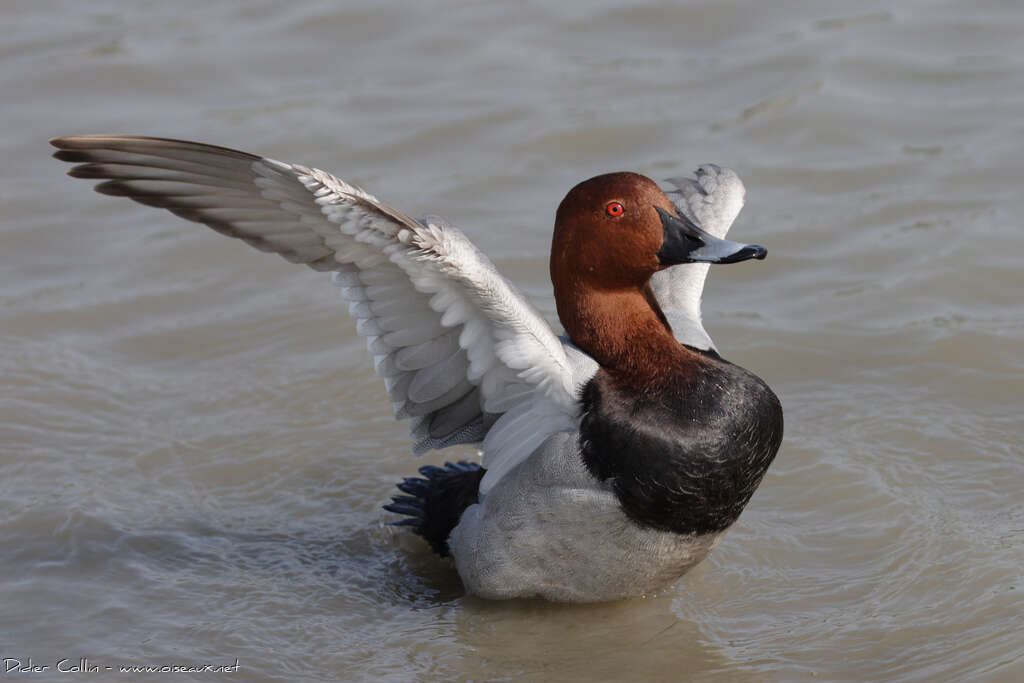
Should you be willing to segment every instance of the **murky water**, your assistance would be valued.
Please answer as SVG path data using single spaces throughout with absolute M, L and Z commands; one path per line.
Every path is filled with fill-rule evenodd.
M 0 657 L 49 668 L 24 680 L 64 680 L 55 665 L 217 665 L 239 663 L 238 680 L 422 679 L 991 680 L 1024 680 L 1024 353 L 1024 5 L 1018 2 L 559 3 L 397 3 L 7 2 L 0 6 L 0 379 Z M 438 213 L 458 224 L 553 318 L 546 261 L 554 208 L 571 185 L 598 172 L 631 169 L 664 179 L 712 161 L 738 169 L 749 199 L 731 235 L 769 246 L 769 260 L 714 270 L 706 299 L 706 324 L 725 355 L 765 377 L 787 408 L 787 435 L 778 458 L 741 520 L 707 562 L 658 596 L 601 605 L 495 604 L 464 597 L 456 575 L 418 542 L 385 526 L 392 484 L 418 466 L 342 304 L 326 278 L 149 208 L 98 196 L 49 157 L 48 136 L 83 132 L 126 132 L 198 139 L 329 169 L 411 213 Z M 211 673 L 179 673 L 167 680 L 211 680 Z

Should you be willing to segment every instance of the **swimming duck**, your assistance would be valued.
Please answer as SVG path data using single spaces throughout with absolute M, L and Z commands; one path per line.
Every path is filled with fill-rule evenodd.
M 483 464 L 464 462 L 420 468 L 421 477 L 406 477 L 388 508 L 443 555 L 450 555 L 468 592 L 487 598 L 540 597 L 557 601 L 603 601 L 645 594 L 667 586 L 707 556 L 747 504 L 779 448 L 784 427 L 780 402 L 762 379 L 721 358 L 701 324 L 700 299 L 709 264 L 765 258 L 765 248 L 722 239 L 743 203 L 743 185 L 731 170 L 703 165 L 694 180 L 671 180 L 680 195 L 676 203 L 650 178 L 627 172 L 599 175 L 573 187 L 557 209 L 550 264 L 557 311 L 566 333 L 560 338 L 528 301 L 459 230 L 437 217 L 410 218 L 357 187 L 320 170 L 196 142 L 121 135 L 56 137 L 56 158 L 76 164 L 69 175 L 102 181 L 95 190 L 158 207 L 318 271 L 331 271 L 384 380 L 398 418 L 409 419 L 415 454 L 456 444 L 479 444 Z

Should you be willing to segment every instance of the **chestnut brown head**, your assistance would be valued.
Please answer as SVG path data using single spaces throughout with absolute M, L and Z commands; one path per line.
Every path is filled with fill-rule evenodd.
M 551 274 L 557 298 L 562 287 L 587 287 L 599 290 L 643 287 L 656 271 L 672 265 L 695 262 L 730 263 L 753 258 L 764 258 L 766 251 L 763 247 L 732 242 L 712 236 L 678 213 L 672 202 L 653 180 L 635 173 L 619 172 L 593 177 L 572 188 L 558 207 L 551 254 Z

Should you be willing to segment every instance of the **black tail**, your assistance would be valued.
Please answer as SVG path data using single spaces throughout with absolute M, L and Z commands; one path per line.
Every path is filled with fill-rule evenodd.
M 442 557 L 449 555 L 447 539 L 466 508 L 478 502 L 479 484 L 486 470 L 474 463 L 460 461 L 454 464 L 449 462 L 442 467 L 429 465 L 419 468 L 419 473 L 425 478 L 409 477 L 397 484 L 398 489 L 409 495 L 399 495 L 392 498 L 393 502 L 383 506 L 387 511 L 410 516 L 406 519 L 390 523 L 397 526 L 411 526 L 415 532 L 427 540 L 433 549 Z

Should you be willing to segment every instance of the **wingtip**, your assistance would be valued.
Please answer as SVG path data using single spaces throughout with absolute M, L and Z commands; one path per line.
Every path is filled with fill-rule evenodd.
M 66 135 L 49 138 L 48 143 L 58 150 L 52 155 L 59 160 L 66 160 L 56 155 L 65 154 L 72 154 L 87 149 L 92 146 L 90 143 L 90 138 L 108 137 L 110 136 L 88 135 Z
M 50 144 L 61 149 L 79 149 L 85 146 L 89 146 L 93 145 L 100 140 L 107 140 L 125 138 L 129 138 L 133 136 L 113 134 L 74 134 L 54 137 L 49 140 Z
M 49 139 L 48 143 L 52 146 L 59 150 L 54 154 L 59 154 L 60 152 L 69 149 L 69 140 L 76 136 L 57 136 Z
M 88 134 L 76 134 L 74 135 L 64 135 L 51 138 L 48 140 L 49 144 L 61 150 L 77 149 L 81 147 L 83 143 L 92 138 L 110 137 L 111 136 Z
M 262 160 L 260 156 L 232 148 L 173 138 L 128 134 L 79 134 L 54 137 L 49 140 L 50 144 L 63 150 L 93 150 L 98 149 L 134 152 L 144 148 L 149 151 L 173 149 L 188 149 L 229 156 L 249 160 Z
M 80 158 L 82 153 L 75 150 L 74 139 L 82 136 L 61 136 L 50 138 L 47 142 L 52 146 L 58 149 L 51 154 L 51 157 L 60 161 L 69 162 L 79 162 L 85 160 Z M 65 174 L 72 177 L 81 177 L 76 172 L 78 167 L 72 167 Z

